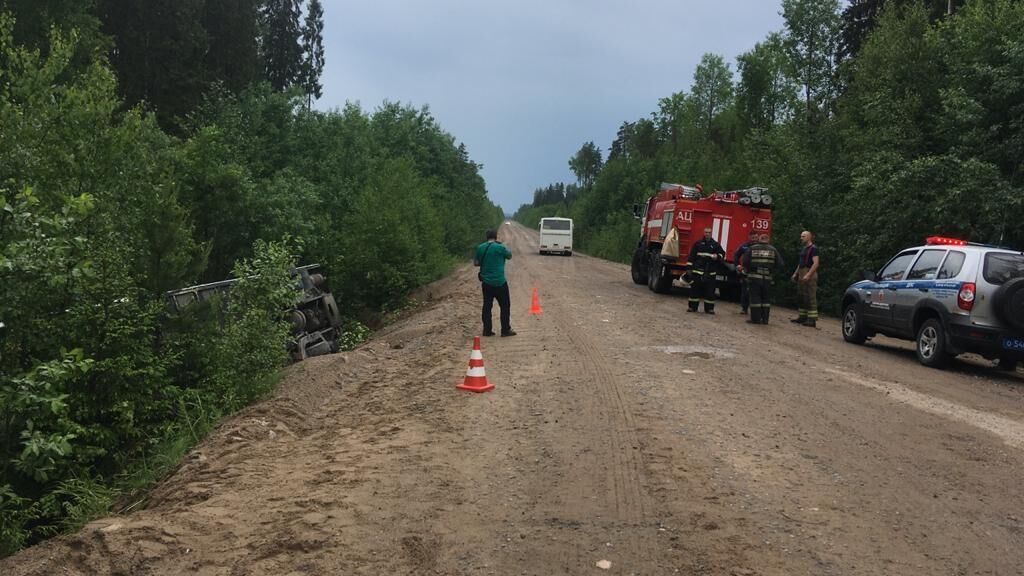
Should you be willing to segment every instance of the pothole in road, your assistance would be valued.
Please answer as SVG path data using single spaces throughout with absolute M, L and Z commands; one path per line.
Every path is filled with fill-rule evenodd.
M 702 359 L 726 359 L 735 357 L 735 352 L 728 349 L 717 348 L 702 346 L 655 346 L 648 349 L 665 352 L 664 353 L 676 355 L 681 355 L 687 358 Z

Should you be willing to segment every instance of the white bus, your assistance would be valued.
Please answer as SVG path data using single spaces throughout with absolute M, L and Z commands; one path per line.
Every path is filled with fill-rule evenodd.
M 539 240 L 540 248 L 540 255 L 557 252 L 570 256 L 572 255 L 573 233 L 573 219 L 557 217 L 541 218 L 539 229 L 540 236 Z

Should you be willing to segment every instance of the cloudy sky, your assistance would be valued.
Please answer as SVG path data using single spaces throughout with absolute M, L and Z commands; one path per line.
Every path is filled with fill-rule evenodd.
M 337 108 L 352 100 L 370 112 L 386 100 L 427 107 L 443 128 L 466 145 L 473 160 L 482 164 L 490 198 L 510 213 L 532 199 L 533 190 L 551 183 L 576 181 L 566 163 L 585 141 L 593 141 L 606 153 L 622 121 L 633 121 L 656 111 L 658 99 L 679 91 L 688 91 L 696 65 L 707 51 L 722 55 L 735 71 L 735 58 L 781 27 L 780 0 L 351 0 L 324 0 L 326 65 L 323 75 L 324 93 L 319 109 Z

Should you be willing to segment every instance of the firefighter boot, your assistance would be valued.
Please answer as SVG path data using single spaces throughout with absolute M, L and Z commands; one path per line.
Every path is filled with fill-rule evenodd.
M 770 313 L 771 309 L 770 307 L 763 307 L 761 310 L 761 323 L 767 325 L 769 322 Z
M 803 322 L 803 326 L 809 327 L 816 328 L 816 320 L 811 318 L 810 318 Z
M 762 311 L 760 307 L 751 307 L 749 311 L 750 317 L 746 323 L 757 324 L 761 323 Z

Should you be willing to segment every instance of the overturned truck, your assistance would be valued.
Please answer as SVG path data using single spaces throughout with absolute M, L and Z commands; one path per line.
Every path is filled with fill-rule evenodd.
M 317 263 L 295 268 L 291 273 L 296 280 L 295 289 L 301 292 L 301 297 L 293 308 L 283 312 L 291 324 L 292 330 L 289 351 L 294 361 L 300 361 L 310 357 L 338 351 L 338 339 L 341 334 L 341 317 L 336 303 L 327 286 L 325 276 L 315 271 L 321 268 Z M 215 297 L 225 297 L 237 279 L 220 281 L 188 287 L 166 293 L 171 309 L 179 313 L 197 303 L 207 301 Z

